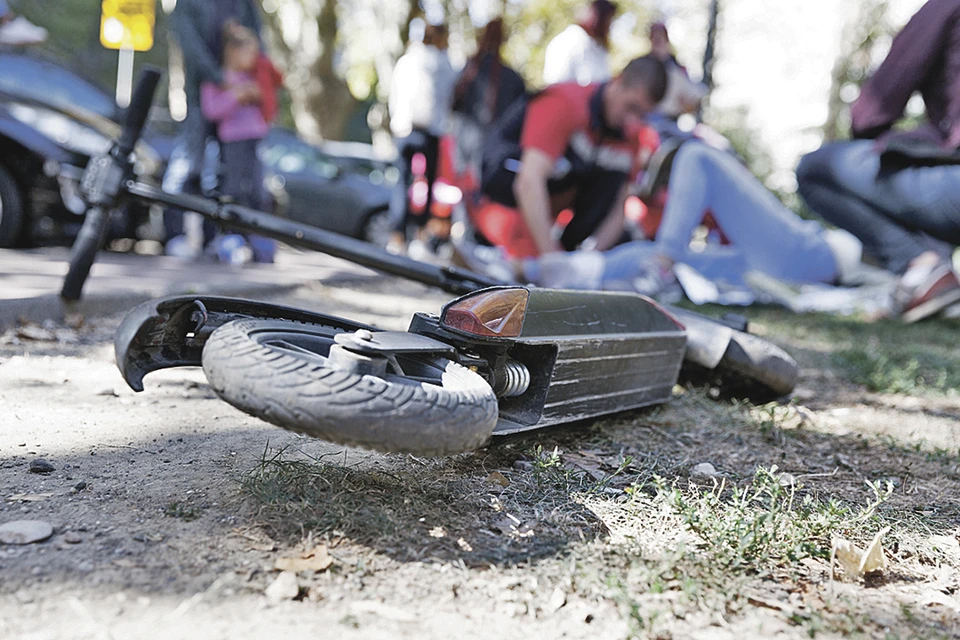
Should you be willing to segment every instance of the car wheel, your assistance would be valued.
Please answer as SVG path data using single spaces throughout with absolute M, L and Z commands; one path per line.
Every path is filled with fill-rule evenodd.
M 382 209 L 371 212 L 365 221 L 361 231 L 361 238 L 365 241 L 380 247 L 384 247 L 388 244 L 394 226 L 388 209 Z
M 8 248 L 16 246 L 20 240 L 24 214 L 22 198 L 17 184 L 9 172 L 0 165 L 0 248 Z

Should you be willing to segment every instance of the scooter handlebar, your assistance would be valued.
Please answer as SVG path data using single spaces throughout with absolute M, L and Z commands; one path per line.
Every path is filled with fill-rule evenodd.
M 117 149 L 121 157 L 126 157 L 132 152 L 141 136 L 143 128 L 148 117 L 153 98 L 161 76 L 160 70 L 155 67 L 148 66 L 141 71 L 130 105 L 127 111 L 126 118 L 121 135 L 119 139 Z

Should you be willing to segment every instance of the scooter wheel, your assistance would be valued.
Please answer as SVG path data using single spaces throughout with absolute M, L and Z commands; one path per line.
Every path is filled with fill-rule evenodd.
M 767 340 L 742 331 L 735 331 L 719 364 L 712 371 L 685 361 L 682 373 L 683 379 L 694 383 L 706 383 L 714 387 L 725 397 L 747 399 L 755 403 L 769 402 L 793 392 L 798 379 L 798 367 L 796 361 L 782 349 Z
M 202 353 L 202 367 L 215 392 L 225 401 L 243 411 L 285 429 L 345 445 L 354 445 L 381 451 L 427 455 L 447 455 L 475 449 L 487 443 L 497 422 L 498 408 L 495 393 L 481 376 L 451 360 L 431 355 L 397 355 L 397 362 L 404 374 L 388 373 L 382 376 L 357 373 L 334 365 L 329 353 L 338 329 L 318 325 L 274 320 L 247 319 L 230 322 L 216 329 L 207 340 Z

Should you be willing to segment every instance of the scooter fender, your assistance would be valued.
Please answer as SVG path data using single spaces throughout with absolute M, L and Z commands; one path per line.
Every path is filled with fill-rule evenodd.
M 234 320 L 249 318 L 286 320 L 324 325 L 349 331 L 361 329 L 379 331 L 374 327 L 332 316 L 284 306 L 233 298 L 209 296 L 176 296 L 149 301 L 138 306 L 126 316 L 117 330 L 114 342 L 116 361 L 123 378 L 132 389 L 139 392 L 143 390 L 143 378 L 152 371 L 183 366 L 200 366 L 203 347 L 208 336 L 217 328 Z

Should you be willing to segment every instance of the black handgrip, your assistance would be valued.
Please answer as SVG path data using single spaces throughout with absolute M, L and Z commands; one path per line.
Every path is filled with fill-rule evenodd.
M 130 155 L 141 135 L 144 126 L 148 117 L 153 98 L 161 76 L 160 70 L 152 66 L 146 66 L 142 70 L 138 79 L 129 108 L 126 115 L 126 119 L 117 148 L 121 158 Z

